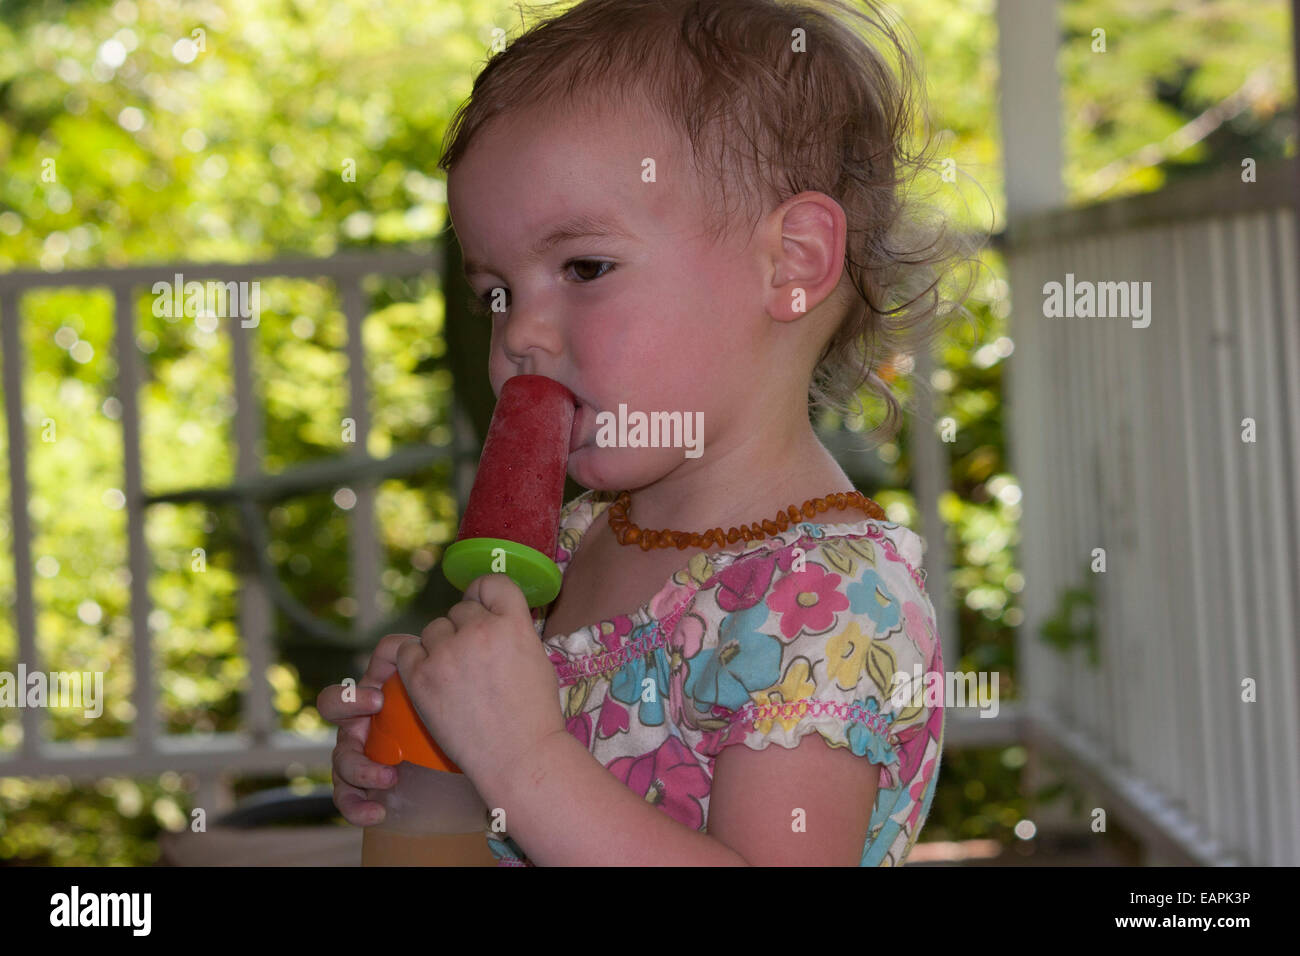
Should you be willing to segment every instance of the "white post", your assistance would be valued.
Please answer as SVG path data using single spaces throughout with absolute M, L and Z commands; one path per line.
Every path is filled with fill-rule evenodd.
M 1014 243 L 1017 223 L 1022 217 L 1064 206 L 1063 143 L 1057 62 L 1060 33 L 1057 0 L 997 0 L 1000 114 L 1003 142 L 1007 237 Z M 1017 346 L 1004 377 L 1008 400 L 1008 465 L 1022 482 L 1020 566 L 1025 570 L 1024 617 L 1017 631 L 1017 653 L 1026 735 L 1031 756 L 1021 780 L 1031 793 L 1045 780 L 1042 759 L 1032 746 L 1034 711 L 1043 705 L 1042 695 L 1051 693 L 1051 686 L 1036 686 L 1030 675 L 1044 672 L 1034 666 L 1041 648 L 1036 636 L 1044 608 L 1052 597 L 1041 592 L 1051 535 L 1034 523 L 1052 513 L 1039 502 L 1048 491 L 1033 480 L 1044 475 L 1047 463 L 1026 458 L 1043 448 L 1043 416 L 1025 400 L 1034 397 L 1035 366 L 1044 356 L 1030 354 L 1030 344 L 1047 341 L 1035 331 L 1022 337 L 1017 326 L 1034 322 L 1034 289 L 1023 281 L 1036 273 L 1023 267 L 1030 253 L 1011 249 L 1007 258 L 1014 301 L 1010 333 Z M 1035 817 L 1050 828 L 1054 815 L 1035 808 Z
M 1065 195 L 1062 177 L 1063 155 L 1059 76 L 1057 66 L 1060 30 L 1056 0 L 997 0 L 997 22 L 999 34 L 999 89 L 1008 227 L 1027 214 L 1058 208 L 1064 204 Z
M 157 696 L 151 634 L 148 622 L 150 607 L 148 584 L 152 564 L 146 542 L 139 405 L 140 359 L 135 337 L 136 319 L 133 286 L 119 286 L 114 290 L 115 330 L 118 369 L 116 388 L 122 411 L 124 489 L 127 505 L 128 561 L 130 572 L 130 603 L 133 639 L 135 685 L 132 696 L 136 710 L 134 740 L 139 754 L 151 754 L 155 748 L 158 731 Z
M 355 504 L 349 515 L 349 546 L 352 593 L 357 605 L 352 624 L 355 634 L 364 634 L 379 621 L 378 595 L 381 554 L 375 515 L 376 482 L 363 476 L 354 483 Z M 366 309 L 360 275 L 340 280 L 343 306 L 347 328 L 347 346 L 350 405 L 349 412 L 355 423 L 355 444 L 351 454 L 365 458 L 370 427 L 369 390 L 362 333 Z
M 910 416 L 913 468 L 913 488 L 921 525 L 919 529 L 926 547 L 923 565 L 926 573 L 926 589 L 935 610 L 945 671 L 955 670 L 958 664 L 960 649 L 958 618 L 952 605 L 949 583 L 951 551 L 947 538 L 947 525 L 939 515 L 939 500 L 950 487 L 950 460 L 947 444 L 936 435 L 931 377 L 935 365 L 929 348 L 921 348 L 915 356 L 915 412 Z
M 240 582 L 239 603 L 239 626 L 249 664 L 249 683 L 243 715 L 248 732 L 255 743 L 264 743 L 272 733 L 274 718 L 268 675 L 271 658 L 270 649 L 275 623 L 274 612 L 267 588 L 254 565 Z M 235 415 L 236 473 L 239 479 L 251 479 L 260 476 L 262 430 L 260 422 L 260 406 L 251 358 L 251 334 L 237 321 L 230 321 L 232 370 L 236 401 Z

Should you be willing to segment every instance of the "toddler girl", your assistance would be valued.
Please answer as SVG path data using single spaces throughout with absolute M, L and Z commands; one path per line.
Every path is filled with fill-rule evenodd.
M 492 334 L 489 374 L 495 392 L 514 374 L 543 374 L 568 386 L 579 399 L 568 474 L 589 490 L 563 507 L 556 559 L 565 576 L 555 603 L 530 613 L 518 588 L 503 575 L 484 576 L 420 637 L 390 634 L 378 647 L 352 704 L 337 684 L 320 693 L 319 712 L 340 727 L 334 761 L 336 805 L 352 824 L 373 825 L 384 813 L 363 791 L 392 785 L 394 772 L 362 755 L 370 715 L 381 709 L 380 684 L 397 669 L 432 736 L 471 779 L 490 809 L 483 836 L 502 865 L 901 865 L 917 838 L 934 795 L 943 740 L 943 703 L 921 693 L 914 677 L 943 670 L 933 608 L 924 588 L 921 539 L 859 494 L 812 430 L 809 403 L 841 410 L 864 383 L 887 403 L 886 431 L 897 427 L 899 404 L 876 365 L 927 340 L 948 311 L 937 287 L 959 250 L 951 241 L 916 242 L 918 219 L 902 198 L 909 117 L 909 55 L 875 7 L 768 0 L 588 0 L 535 26 L 490 60 L 452 124 L 440 167 L 448 172 L 449 213 Z M 693 458 L 669 440 L 610 446 L 598 414 L 703 413 L 704 452 Z M 899 78 L 857 27 L 875 30 L 899 56 Z

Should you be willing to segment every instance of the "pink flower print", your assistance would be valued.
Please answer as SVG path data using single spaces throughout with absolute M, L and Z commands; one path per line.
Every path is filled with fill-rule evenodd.
M 917 777 L 909 789 L 909 795 L 912 801 L 913 805 L 906 824 L 909 829 L 914 827 L 920 815 L 924 801 L 924 795 L 926 788 L 930 782 L 936 758 L 931 758 L 926 764 L 924 770 Z
M 626 615 L 619 615 L 609 621 L 600 622 L 598 639 L 608 653 L 614 651 L 621 647 L 623 635 L 629 634 L 632 629 L 631 619 Z
M 679 822 L 694 830 L 699 830 L 703 824 L 703 812 L 699 801 L 708 795 L 712 783 L 694 755 L 679 738 L 670 736 L 656 750 L 638 757 L 622 757 L 613 761 L 607 768 L 632 790 Z
M 715 582 L 718 589 L 716 600 L 721 610 L 733 612 L 751 607 L 759 602 L 768 589 L 776 566 L 776 560 L 769 556 L 740 559 L 715 575 L 710 580 L 709 585 L 713 586 Z
M 618 733 L 627 731 L 629 727 L 629 713 L 627 709 L 610 695 L 607 694 L 601 707 L 597 725 L 597 733 L 600 738 L 606 738 L 611 737 Z
M 675 587 L 666 587 L 654 595 L 649 603 L 649 610 L 652 618 L 656 620 L 663 620 L 671 616 L 672 612 L 684 601 L 694 589 L 692 587 L 679 585 Z
M 591 737 L 592 723 L 590 713 L 585 713 L 566 719 L 566 730 L 589 750 L 591 746 Z
M 801 547 L 797 540 L 795 543 L 776 552 L 775 556 L 777 568 L 781 571 L 787 573 L 791 570 L 795 562 L 795 557 L 794 553 L 796 549 L 802 550 L 806 553 L 810 548 Z
M 910 780 L 914 776 L 931 738 L 928 725 L 917 724 L 898 733 L 895 751 L 899 757 L 899 775 L 902 780 Z
M 779 581 L 767 599 L 767 606 L 780 615 L 781 632 L 787 640 L 805 629 L 814 633 L 824 631 L 834 623 L 836 612 L 849 608 L 848 598 L 838 590 L 842 578 L 837 574 L 828 574 L 821 566 L 812 564 L 804 571 L 787 575 Z
M 696 752 L 709 760 L 711 764 L 724 745 L 733 725 L 728 725 L 715 730 L 702 732 L 700 741 L 695 747 Z
M 935 636 L 930 623 L 929 617 L 917 603 L 908 601 L 903 604 L 902 612 L 904 617 L 906 633 L 915 641 L 922 653 L 922 657 L 925 662 L 930 662 L 935 643 Z
M 675 631 L 669 637 L 669 643 L 671 647 L 680 648 L 682 659 L 689 660 L 697 656 L 702 648 L 706 631 L 705 621 L 696 613 L 688 613 L 679 618 Z

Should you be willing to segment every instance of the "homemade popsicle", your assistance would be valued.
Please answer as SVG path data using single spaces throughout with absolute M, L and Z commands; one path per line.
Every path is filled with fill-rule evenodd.
M 578 400 L 567 387 L 552 379 L 537 375 L 517 375 L 504 383 L 492 418 L 457 539 L 443 554 L 443 568 L 448 580 L 462 591 L 478 576 L 503 571 L 521 588 L 531 608 L 551 603 L 560 589 L 561 575 L 554 561 L 572 428 Z M 368 758 L 397 768 L 398 780 L 392 787 L 371 789 L 366 797 L 385 806 L 385 821 L 364 830 L 362 865 L 490 865 L 495 862 L 484 835 L 486 808 L 471 782 L 437 745 L 418 714 L 398 674 L 394 674 L 383 684 L 384 707 L 372 717 L 365 752 Z
M 456 541 L 446 549 L 441 565 L 448 580 L 462 591 L 477 577 L 494 572 L 505 572 L 522 590 L 531 608 L 549 604 L 559 592 L 562 575 L 554 561 L 576 402 L 574 394 L 560 382 L 541 375 L 515 375 L 503 385 L 483 447 L 478 468 Z

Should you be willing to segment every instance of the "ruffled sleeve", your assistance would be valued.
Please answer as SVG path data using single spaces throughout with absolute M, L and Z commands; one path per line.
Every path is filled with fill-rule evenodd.
M 804 736 L 816 732 L 828 743 L 888 768 L 881 781 L 887 786 L 912 780 L 930 737 L 938 738 L 942 729 L 942 680 L 926 680 L 926 674 L 943 672 L 933 610 L 919 570 L 920 538 L 901 526 L 866 522 L 840 526 L 846 533 L 826 536 L 823 526 L 805 524 L 806 535 L 777 549 L 747 553 L 713 575 L 694 603 L 702 620 L 715 622 L 690 664 L 683 703 L 716 729 L 704 735 L 697 749 L 708 759 L 733 743 L 761 751 L 773 743 L 793 749 Z

